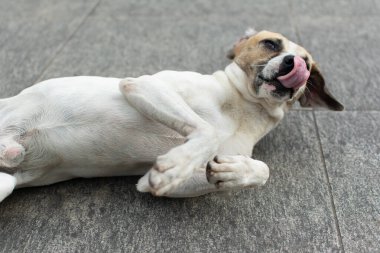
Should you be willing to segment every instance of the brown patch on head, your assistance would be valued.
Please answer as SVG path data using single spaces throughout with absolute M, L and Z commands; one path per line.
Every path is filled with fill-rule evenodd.
M 266 62 L 273 57 L 285 51 L 291 50 L 293 54 L 298 55 L 304 58 L 308 66 L 311 67 L 311 63 L 313 62 L 311 55 L 302 47 L 290 41 L 281 34 L 267 31 L 262 31 L 249 36 L 243 36 L 239 41 L 235 43 L 232 49 L 228 52 L 227 57 L 234 60 L 241 67 L 245 70 L 247 69 L 247 65 L 257 63 Z M 278 43 L 279 48 L 276 50 L 268 50 L 265 45 L 267 41 Z
M 282 52 L 283 46 L 276 51 L 268 50 L 265 45 L 264 46 L 265 41 L 273 40 L 274 41 L 279 42 L 280 46 L 284 44 L 284 41 L 288 40 L 280 34 L 266 31 L 261 31 L 240 44 L 235 51 L 235 56 L 234 60 L 243 70 L 247 71 L 250 69 L 251 65 L 258 64 L 265 62 Z
M 280 34 L 267 31 L 261 31 L 249 37 L 243 37 L 239 42 L 235 43 L 234 47 L 230 52 L 229 57 L 235 61 L 239 66 L 247 75 L 249 79 L 253 80 L 266 63 L 272 58 L 280 54 L 286 47 L 288 41 L 285 37 Z M 275 47 L 273 51 L 269 48 L 272 42 L 275 44 L 276 48 Z
M 267 31 L 262 31 L 257 33 L 244 36 L 236 43 L 228 55 L 246 74 L 249 81 L 248 86 L 248 90 L 255 96 L 262 98 L 273 98 L 273 101 L 285 102 L 288 97 L 287 103 L 292 103 L 298 98 L 302 106 L 319 106 L 326 107 L 333 110 L 342 110 L 343 106 L 333 97 L 325 86 L 324 80 L 311 55 L 302 47 L 290 41 L 280 34 Z M 284 86 L 282 81 L 276 77 L 287 75 L 295 65 L 284 62 L 287 56 L 293 56 L 292 62 L 295 56 L 303 58 L 306 64 L 307 70 L 310 71 L 310 76 L 307 81 L 307 85 L 297 86 Z
M 238 41 L 234 43 L 233 48 L 229 50 L 227 54 L 227 58 L 233 60 L 235 57 L 239 52 L 241 48 L 241 47 L 244 43 L 246 41 L 251 37 L 255 35 L 257 33 L 254 29 L 250 28 L 245 32 L 245 33 Z

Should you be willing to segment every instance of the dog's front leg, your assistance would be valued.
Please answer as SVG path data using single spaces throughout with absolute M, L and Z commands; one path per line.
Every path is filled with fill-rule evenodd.
M 146 176 L 149 180 L 151 194 L 152 193 L 159 196 L 174 189 L 182 182 L 191 176 L 195 168 L 204 167 L 207 162 L 212 159 L 224 138 L 208 123 L 195 113 L 179 94 L 174 91 L 167 86 L 160 80 L 152 76 L 145 76 L 137 78 L 128 78 L 121 81 L 120 86 L 121 91 L 132 106 L 143 115 L 149 118 L 159 122 L 176 131 L 188 139 L 185 143 L 172 149 L 167 153 L 158 157 L 156 163 Z

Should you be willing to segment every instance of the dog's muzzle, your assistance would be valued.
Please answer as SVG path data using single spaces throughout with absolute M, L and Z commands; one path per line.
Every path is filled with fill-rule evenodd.
M 310 75 L 310 73 L 307 68 L 306 63 L 300 56 L 293 56 L 289 55 L 284 58 L 283 62 L 281 67 L 282 71 L 280 71 L 280 76 L 277 77 L 277 79 L 284 87 L 289 88 L 296 90 L 300 88 L 308 79 Z

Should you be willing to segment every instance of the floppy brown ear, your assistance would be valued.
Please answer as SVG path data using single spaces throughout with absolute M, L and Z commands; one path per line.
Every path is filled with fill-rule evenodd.
M 250 29 L 247 29 L 244 35 L 238 41 L 234 43 L 233 48 L 228 51 L 227 54 L 227 58 L 231 59 L 232 60 L 234 59 L 236 55 L 238 55 L 243 45 L 249 38 L 257 33 L 253 28 L 248 28 Z
M 310 76 L 307 82 L 305 90 L 303 94 L 299 99 L 299 101 L 302 107 L 324 107 L 336 111 L 342 111 L 344 108 L 344 106 L 334 98 L 325 85 L 325 82 L 323 77 L 316 65 L 317 64 L 313 64 L 311 70 Z

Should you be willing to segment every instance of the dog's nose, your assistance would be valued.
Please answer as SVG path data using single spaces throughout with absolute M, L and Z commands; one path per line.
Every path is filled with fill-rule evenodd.
M 287 74 L 293 69 L 294 65 L 294 55 L 288 55 L 284 57 L 282 63 L 280 64 L 278 76 L 282 76 Z
M 281 63 L 283 70 L 284 74 L 280 74 L 277 78 L 278 82 L 279 80 L 283 86 L 287 88 L 299 89 L 301 86 L 305 84 L 310 75 L 310 73 L 308 69 L 307 68 L 305 60 L 299 56 L 292 56 L 290 57 L 284 57 L 283 63 Z M 288 70 L 289 66 L 291 66 L 291 70 L 290 71 Z

